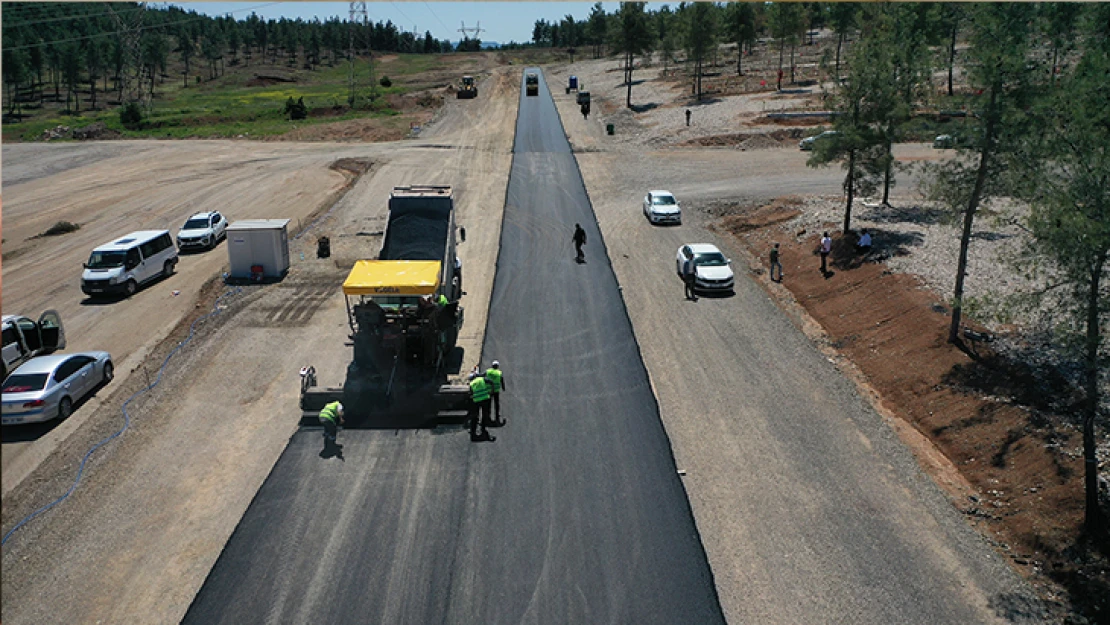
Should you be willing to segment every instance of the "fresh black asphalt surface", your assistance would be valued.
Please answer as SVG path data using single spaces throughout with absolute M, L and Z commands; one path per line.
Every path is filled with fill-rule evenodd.
M 539 96 L 522 96 L 497 269 L 486 332 L 483 366 L 500 359 L 508 386 L 502 400 L 507 421 L 494 442 L 472 443 L 464 429 L 342 431 L 345 461 L 320 458 L 320 433 L 302 430 L 293 438 L 231 538 L 183 621 L 189 623 L 716 623 L 724 622 L 709 568 L 670 449 L 635 338 L 582 181 L 546 85 L 541 81 Z M 571 236 L 576 222 L 587 231 L 586 264 L 576 264 Z

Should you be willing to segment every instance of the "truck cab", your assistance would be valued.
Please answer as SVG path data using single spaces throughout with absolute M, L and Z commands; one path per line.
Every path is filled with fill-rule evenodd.
M 538 95 L 538 75 L 534 72 L 528 72 L 525 77 L 526 91 L 526 96 L 534 96 Z

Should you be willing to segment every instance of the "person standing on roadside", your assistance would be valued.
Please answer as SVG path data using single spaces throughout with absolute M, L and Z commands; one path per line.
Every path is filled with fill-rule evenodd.
M 327 456 L 334 455 L 342 459 L 342 445 L 337 443 L 337 437 L 338 425 L 344 423 L 344 407 L 340 402 L 337 401 L 326 404 L 319 414 L 319 419 L 324 428 L 324 448 L 322 455 Z
M 773 282 L 781 282 L 783 275 L 782 270 L 782 266 L 780 262 L 780 248 L 779 243 L 775 242 L 769 254 L 770 264 L 770 277 Z M 776 268 L 778 272 L 778 279 L 775 278 Z
M 689 127 L 690 125 L 692 113 L 690 109 L 686 109 L 685 114 L 686 126 Z
M 503 373 L 500 368 L 499 361 L 495 360 L 491 363 L 491 368 L 486 371 L 484 375 L 490 387 L 490 390 L 494 412 L 494 423 L 500 426 L 505 424 L 502 418 L 500 406 L 500 395 L 501 391 L 506 389 Z
M 827 276 L 827 258 L 831 252 L 832 242 L 828 232 L 824 232 L 820 243 L 820 247 L 819 251 L 821 259 L 821 265 L 820 269 L 823 275 Z
M 698 298 L 696 294 L 695 284 L 696 280 L 696 264 L 694 258 L 690 257 L 685 260 L 682 265 L 682 277 L 685 288 L 685 298 L 696 302 Z
M 586 242 L 586 233 L 577 222 L 576 224 L 573 239 L 576 250 L 576 258 L 577 262 L 584 262 L 584 254 L 582 248 Z

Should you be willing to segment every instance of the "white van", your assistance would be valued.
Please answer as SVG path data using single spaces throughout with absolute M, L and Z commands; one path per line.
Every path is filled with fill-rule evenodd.
M 117 240 L 94 249 L 84 267 L 82 279 L 82 291 L 92 297 L 123 293 L 129 296 L 135 293 L 139 286 L 160 277 L 167 277 L 173 273 L 178 259 L 178 251 L 169 232 L 165 230 L 133 232 Z

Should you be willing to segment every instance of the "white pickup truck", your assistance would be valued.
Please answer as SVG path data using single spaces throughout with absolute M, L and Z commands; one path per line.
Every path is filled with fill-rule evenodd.
M 64 349 L 65 345 L 64 330 L 60 316 L 55 310 L 48 310 L 42 314 L 37 322 L 23 316 L 15 315 L 3 315 L 2 320 L 2 369 L 0 369 L 0 379 L 4 379 L 19 365 L 33 357 Z

